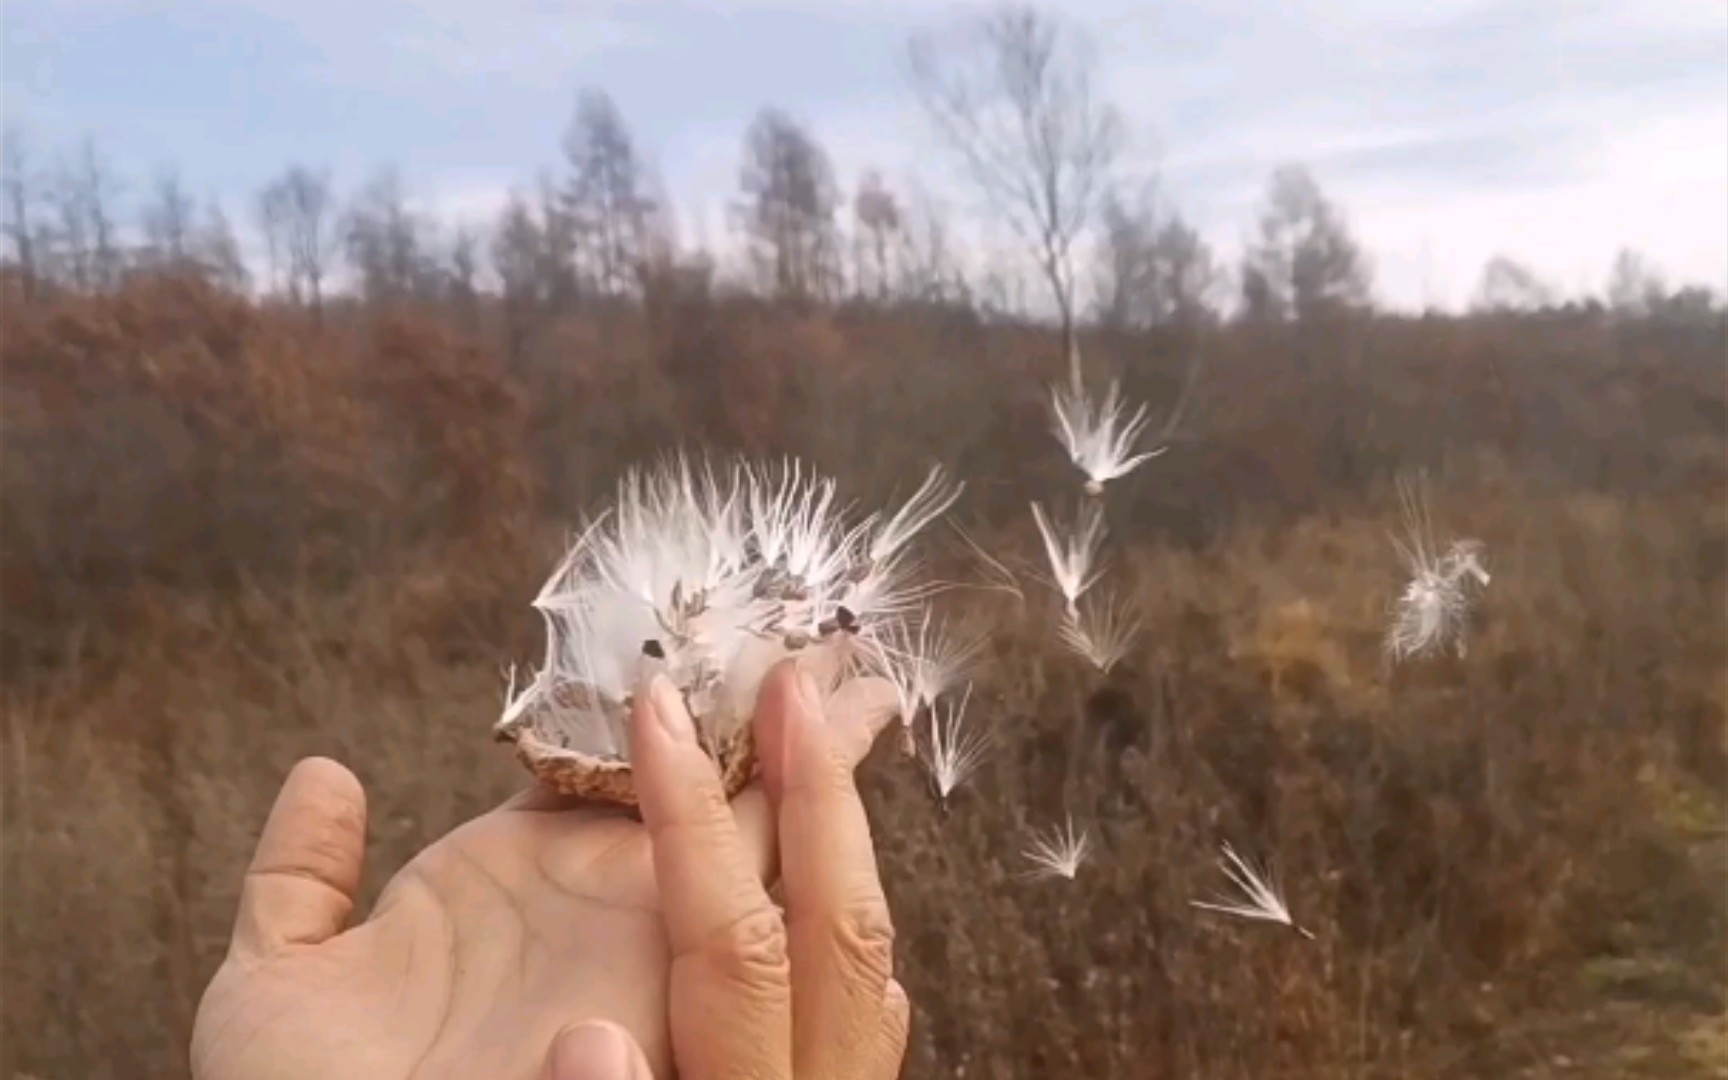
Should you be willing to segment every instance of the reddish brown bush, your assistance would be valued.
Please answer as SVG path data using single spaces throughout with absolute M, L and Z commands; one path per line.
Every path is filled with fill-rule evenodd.
M 1719 1023 L 1724 742 L 1725 405 L 1719 335 L 1614 325 L 1575 320 L 1377 320 L 1327 344 L 1228 329 L 1205 337 L 1203 375 L 1174 448 L 1110 492 L 1115 582 L 1142 598 L 1149 626 L 1124 666 L 1100 680 L 1054 647 L 1047 590 L 1024 573 L 1025 599 L 968 593 L 959 614 L 993 633 L 973 708 L 998 733 L 994 756 L 946 816 L 935 811 L 917 774 L 885 745 L 865 771 L 916 1018 L 908 1075 L 1155 1077 L 1548 1075 L 1709 1075 L 1708 1024 Z M 787 313 L 684 282 L 642 314 L 620 309 L 545 325 L 497 354 L 427 314 L 331 309 L 322 327 L 182 280 L 141 278 L 111 297 L 8 300 L 4 360 L 5 1009 L 3 1073 L 46 1077 L 159 1075 L 181 1070 L 187 1023 L 224 943 L 240 869 L 277 781 L 294 757 L 327 752 L 353 763 L 372 794 L 371 890 L 419 846 L 522 782 L 516 766 L 487 742 L 503 662 L 531 657 L 538 632 L 525 606 L 565 528 L 624 464 L 678 443 L 806 454 L 869 497 L 945 459 L 970 483 L 957 516 L 1012 567 L 1037 565 L 1024 502 L 1077 483 L 1044 431 L 1041 379 L 1057 370 L 1043 334 L 939 313 Z M 1485 540 L 1496 573 L 1469 656 L 1385 671 L 1377 641 L 1398 570 L 1386 540 L 1394 469 L 1431 470 L 1447 526 Z M 1220 839 L 1275 857 L 1314 943 L 1212 918 L 1187 906 L 1222 884 L 1212 860 Z M 1174 399 L 1195 344 L 1154 337 L 1090 342 L 1088 359 L 1158 407 Z M 1015 881 L 1026 831 L 1067 811 L 1096 828 L 1101 852 L 1074 883 Z

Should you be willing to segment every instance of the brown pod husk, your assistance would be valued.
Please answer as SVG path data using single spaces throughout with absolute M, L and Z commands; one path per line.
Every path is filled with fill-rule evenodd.
M 630 807 L 639 805 L 629 762 L 619 760 L 605 760 L 569 750 L 546 740 L 531 722 L 508 729 L 498 729 L 498 740 L 514 742 L 517 757 L 541 783 L 558 792 L 600 802 Z M 718 765 L 726 797 L 735 797 L 754 778 L 757 759 L 752 728 L 746 723 L 731 737 L 707 749 Z

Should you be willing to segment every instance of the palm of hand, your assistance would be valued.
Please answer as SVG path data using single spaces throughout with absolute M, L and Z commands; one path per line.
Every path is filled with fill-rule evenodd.
M 368 921 L 317 944 L 289 944 L 272 955 L 229 962 L 213 981 L 200 1010 L 193 1041 L 194 1072 L 207 1076 L 534 1077 L 557 1030 L 573 1019 L 613 1019 L 636 1037 L 659 1074 L 671 1059 L 666 1026 L 669 953 L 659 907 L 648 833 L 636 820 L 554 807 L 537 796 L 525 796 L 468 823 L 427 847 L 389 883 Z

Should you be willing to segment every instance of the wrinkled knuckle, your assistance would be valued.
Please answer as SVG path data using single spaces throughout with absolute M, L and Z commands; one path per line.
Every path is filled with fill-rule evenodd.
M 789 771 L 785 780 L 786 796 L 809 799 L 822 804 L 832 804 L 836 799 L 855 798 L 857 794 L 854 772 L 855 766 L 844 746 L 831 745 L 823 755 Z
M 790 966 L 786 929 L 778 912 L 771 904 L 763 903 L 730 923 L 714 936 L 707 950 L 710 962 L 729 980 L 749 989 L 765 992 L 779 992 L 790 986 Z
M 331 818 L 341 827 L 359 832 L 364 832 L 366 820 L 366 802 L 363 790 L 351 782 L 326 786 L 325 795 Z
M 827 754 L 824 781 L 829 791 L 845 796 L 856 796 L 855 763 L 843 746 L 831 746 Z
M 364 845 L 364 825 L 355 820 L 332 817 L 316 830 L 308 833 L 304 838 L 304 858 L 310 869 L 319 876 L 339 876 L 354 859 L 354 852 Z
M 881 897 L 874 897 L 849 904 L 838 912 L 833 925 L 833 940 L 843 970 L 852 978 L 878 992 L 885 986 L 892 973 L 895 932 L 887 904 Z
M 715 782 L 702 782 L 693 784 L 689 793 L 689 802 L 685 809 L 686 818 L 689 823 L 702 828 L 717 827 L 730 823 L 730 806 L 723 790 L 716 777 Z
M 880 1056 L 882 1060 L 893 1063 L 897 1067 L 903 1063 L 910 1035 L 910 1016 L 904 1013 L 894 1013 L 888 1017 L 878 1030 L 877 1038 L 880 1045 Z
M 658 841 L 664 837 L 676 837 L 676 842 L 706 846 L 722 842 L 722 838 L 733 826 L 730 806 L 719 784 L 694 784 L 686 794 L 685 800 L 667 815 L 650 823 L 649 829 L 652 840 Z

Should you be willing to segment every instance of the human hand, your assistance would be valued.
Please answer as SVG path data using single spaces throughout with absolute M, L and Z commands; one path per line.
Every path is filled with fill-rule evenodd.
M 749 843 L 727 809 L 719 773 L 700 747 L 682 699 L 662 678 L 640 702 L 632 724 L 632 760 L 643 817 L 649 830 L 671 950 L 670 1015 L 672 1045 L 680 1077 L 690 1080 L 887 1080 L 900 1072 L 908 1032 L 909 1002 L 891 973 L 893 930 L 875 862 L 869 826 L 852 774 L 854 757 L 827 721 L 814 685 L 785 666 L 764 685 L 758 715 L 776 720 L 757 727 L 764 783 L 776 817 L 786 900 L 784 916 L 770 899 L 752 865 Z M 584 1074 L 590 1080 L 645 1080 L 647 1063 L 638 1055 L 630 1067 Z
M 350 771 L 330 760 L 310 759 L 295 766 L 281 790 L 247 873 L 229 955 L 207 989 L 194 1025 L 192 1073 L 203 1080 L 272 1080 L 279 1077 L 471 1077 L 561 1080 L 583 1076 L 609 1046 L 669 1076 L 668 993 L 672 964 L 649 830 L 640 822 L 537 789 L 523 794 L 434 842 L 394 876 L 365 922 L 344 930 L 358 890 L 365 834 L 365 794 Z M 728 867 L 744 866 L 757 890 L 776 870 L 774 807 L 759 785 L 727 803 L 722 797 L 711 807 L 731 828 Z M 891 711 L 892 691 L 873 680 L 851 683 L 831 704 L 830 743 L 849 768 L 864 756 Z M 768 703 L 786 700 L 784 692 L 767 690 L 755 723 L 762 748 L 781 746 L 790 717 Z M 792 680 L 790 667 L 771 678 L 770 687 Z

